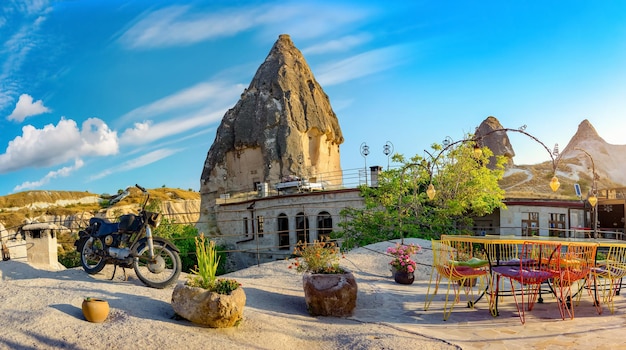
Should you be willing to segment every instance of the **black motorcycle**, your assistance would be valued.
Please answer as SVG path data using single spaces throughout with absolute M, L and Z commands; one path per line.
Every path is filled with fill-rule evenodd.
M 134 268 L 137 276 L 143 283 L 150 287 L 162 289 L 176 282 L 181 272 L 181 261 L 178 248 L 172 243 L 166 239 L 152 236 L 152 230 L 159 226 L 162 214 L 146 211 L 145 208 L 150 196 L 147 190 L 141 186 L 136 185 L 143 193 L 145 197 L 138 215 L 128 214 L 120 216 L 118 222 L 111 222 L 107 219 L 92 217 L 89 222 L 89 227 L 79 232 L 79 239 L 74 243 L 81 257 L 81 265 L 88 274 L 95 274 L 99 272 L 108 264 L 115 264 L 114 277 L 117 266 L 124 268 Z M 120 201 L 129 195 L 130 187 L 110 201 L 111 205 Z

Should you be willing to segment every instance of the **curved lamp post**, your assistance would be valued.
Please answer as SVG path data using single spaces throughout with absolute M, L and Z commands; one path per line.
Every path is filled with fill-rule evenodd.
M 435 156 L 426 150 L 424 150 L 429 156 L 431 159 L 427 164 L 430 178 L 429 181 L 429 185 L 426 191 L 428 198 L 432 200 L 435 196 L 437 192 L 432 182 L 435 167 L 440 156 L 452 147 L 460 143 L 473 142 L 474 144 L 474 157 L 478 159 L 482 156 L 482 148 L 480 145 L 480 141 L 491 134 L 498 132 L 507 132 L 509 131 L 524 134 L 544 147 L 551 159 L 553 170 L 553 175 L 550 181 L 549 185 L 552 191 L 555 192 L 559 189 L 560 183 L 556 175 L 556 171 L 560 158 L 558 148 L 556 144 L 554 150 L 550 150 L 546 145 L 534 136 L 525 131 L 526 127 L 525 125 L 517 129 L 507 128 L 496 129 L 480 136 L 474 136 L 470 138 L 454 141 L 448 136 L 443 140 L 442 145 L 443 147 Z M 414 163 L 406 166 L 413 166 L 418 165 L 418 163 Z
M 517 129 L 504 128 L 493 130 L 479 137 L 475 138 L 478 144 L 479 141 L 487 136 L 496 132 L 509 132 L 507 131 L 517 132 L 525 135 L 529 137 L 544 147 L 544 148 L 548 153 L 550 157 L 552 163 L 553 171 L 553 176 L 550 181 L 549 185 L 553 192 L 555 192 L 560 188 L 560 183 L 556 175 L 556 171 L 560 158 L 557 144 L 552 151 L 542 142 L 534 136 L 525 131 L 527 125 L 524 125 Z
M 387 170 L 389 170 L 389 158 L 391 154 L 392 154 L 394 149 L 393 144 L 389 141 L 387 141 L 383 147 L 383 152 L 386 157 L 387 157 L 388 161 Z
M 366 158 L 369 154 L 369 146 L 367 146 L 366 142 L 363 142 L 360 147 L 360 152 L 364 159 L 365 163 L 365 178 L 366 186 L 368 185 L 367 174 L 367 163 Z
M 575 150 L 578 150 L 584 153 L 591 160 L 592 166 L 592 184 L 591 193 L 587 199 L 592 208 L 593 214 L 593 228 L 594 238 L 598 238 L 597 232 L 597 228 L 598 212 L 596 205 L 598 201 L 597 194 L 597 181 L 599 178 L 595 170 L 595 164 L 592 156 L 585 150 L 577 147 Z

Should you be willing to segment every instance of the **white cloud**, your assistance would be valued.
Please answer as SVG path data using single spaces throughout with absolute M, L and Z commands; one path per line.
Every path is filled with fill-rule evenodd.
M 309 55 L 320 54 L 324 54 L 332 52 L 343 52 L 348 51 L 354 48 L 371 40 L 371 36 L 368 34 L 362 34 L 358 35 L 353 35 L 345 36 L 340 38 L 327 41 L 320 44 L 314 45 L 306 48 L 301 51 L 305 56 Z
M 210 124 L 220 120 L 224 114 L 226 110 L 211 110 L 209 113 L 208 109 L 193 116 L 185 116 L 156 124 L 151 121 L 139 123 L 135 123 L 133 128 L 126 129 L 120 137 L 120 144 L 127 144 L 136 145 L 149 143 L 163 138 L 182 133 L 193 129 L 197 130 Z
M 22 122 L 28 117 L 50 112 L 50 109 L 44 106 L 42 101 L 40 100 L 33 102 L 33 98 L 27 94 L 22 94 L 19 98 L 15 108 L 11 114 L 6 118 L 9 120 L 14 120 L 18 122 Z
M 391 46 L 384 48 L 378 49 L 359 54 L 340 61 L 319 67 L 316 78 L 322 86 L 331 86 L 390 69 L 398 65 L 403 64 L 405 60 L 404 54 L 405 50 L 400 46 Z
M 12 190 L 15 192 L 20 191 L 26 189 L 32 189 L 40 187 L 48 183 L 53 179 L 59 177 L 66 177 L 70 175 L 74 171 L 82 167 L 85 163 L 80 159 L 75 159 L 74 165 L 65 167 L 55 171 L 51 171 L 47 174 L 41 179 L 37 181 L 28 181 L 21 184 L 17 186 Z
M 212 38 L 230 36 L 252 27 L 258 14 L 258 10 L 250 9 L 240 9 L 236 12 L 226 13 L 228 12 L 192 13 L 190 6 L 172 6 L 149 13 L 145 18 L 140 20 L 120 37 L 120 40 L 125 46 L 136 49 L 174 46 L 191 44 Z
M 317 37 L 336 33 L 340 28 L 360 20 L 367 16 L 368 11 L 361 6 L 357 7 L 351 7 L 335 4 L 309 4 L 296 3 L 292 4 L 263 5 L 256 7 L 243 8 L 239 7 L 217 12 L 213 11 L 200 12 L 189 6 L 173 6 L 153 11 L 137 21 L 134 25 L 122 34 L 119 39 L 122 44 L 131 49 L 146 49 L 195 44 L 194 43 L 221 37 L 228 37 L 255 27 L 261 27 L 272 34 L 281 33 L 289 33 L 300 38 L 306 38 Z
M 85 156 L 102 156 L 116 154 L 118 150 L 117 134 L 109 129 L 103 121 L 97 118 L 91 118 L 82 123 L 82 131 L 80 131 L 75 121 L 62 118 L 56 126 L 50 124 L 38 129 L 31 125 L 27 125 L 22 128 L 22 136 L 18 136 L 9 142 L 5 153 L 0 155 L 0 173 L 5 173 L 28 167 L 39 167 L 52 166 L 64 163 L 71 159 L 79 158 Z
M 20 24 L 13 26 L 6 26 L 10 31 L 7 36 L 1 38 L 6 40 L 2 42 L 0 50 L 3 54 L 3 61 L 0 70 L 0 110 L 7 108 L 14 99 L 23 84 L 23 82 L 16 78 L 21 70 L 28 55 L 42 41 L 36 39 L 42 24 L 46 19 L 44 15 L 49 12 L 48 1 L 43 0 L 41 1 L 37 0 L 26 3 L 17 2 L 13 4 L 8 4 L 5 10 L 12 11 L 10 6 L 14 6 L 16 11 L 25 16 Z
M 242 84 L 233 84 L 229 85 L 221 82 L 202 82 L 186 89 L 177 92 L 146 105 L 138 107 L 119 118 L 118 123 L 133 120 L 140 120 L 153 119 L 158 115 L 177 110 L 188 110 L 199 105 L 206 105 L 210 103 L 221 105 L 225 104 L 226 102 L 230 103 L 237 98 L 244 88 Z
M 172 149 L 162 148 L 143 155 L 128 161 L 122 164 L 114 169 L 108 169 L 98 174 L 91 177 L 90 180 L 96 180 L 102 178 L 111 174 L 130 170 L 148 165 L 170 156 L 182 150 L 180 149 Z

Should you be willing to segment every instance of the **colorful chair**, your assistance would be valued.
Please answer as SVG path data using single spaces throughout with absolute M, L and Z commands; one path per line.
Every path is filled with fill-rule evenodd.
M 598 259 L 595 266 L 590 270 L 593 277 L 593 287 L 597 296 L 601 299 L 602 303 L 607 305 L 607 306 L 612 315 L 615 310 L 613 298 L 619 293 L 623 278 L 626 277 L 626 246 L 610 246 L 605 260 Z M 600 306 L 597 299 L 596 304 L 599 309 L 599 313 L 603 312 Z
M 577 305 L 580 301 L 583 287 L 590 282 L 591 272 L 595 264 L 596 251 L 598 246 L 598 243 L 570 243 L 561 257 L 560 262 L 560 272 L 554 284 L 560 287 L 554 292 L 558 292 L 557 296 L 559 300 L 563 305 L 563 309 L 566 310 L 572 320 L 574 317 L 574 297 Z M 596 302 L 597 309 L 600 314 L 601 309 Z M 591 293 L 591 289 L 586 288 L 590 295 L 594 297 Z
M 490 307 L 493 316 L 498 315 L 497 302 L 501 278 L 503 277 L 509 280 L 513 297 L 517 308 L 521 323 L 525 324 L 525 308 L 531 311 L 538 297 L 542 283 L 552 280 L 555 282 L 553 287 L 559 289 L 558 279 L 554 279 L 560 275 L 561 244 L 553 242 L 524 242 L 522 246 L 521 254 L 517 265 L 512 265 L 492 266 L 492 273 L 493 273 L 491 290 Z M 562 319 L 564 319 L 563 303 L 557 302 Z M 518 284 L 520 297 L 518 301 L 516 286 Z
M 456 248 L 452 246 L 451 241 L 446 241 L 432 240 L 433 264 L 424 306 L 424 311 L 428 310 L 434 297 L 438 292 L 440 283 L 443 277 L 447 280 L 447 285 L 443 317 L 444 321 L 448 319 L 453 309 L 454 305 L 460 301 L 460 290 L 463 289 L 468 301 L 468 306 L 473 308 L 476 299 L 474 293 L 476 284 L 478 287 L 478 291 L 483 290 L 488 283 L 488 261 L 475 257 L 469 257 L 467 260 L 467 251 L 459 251 L 460 245 L 455 243 Z M 452 291 L 454 295 L 454 299 L 450 301 L 450 292 Z M 477 279 L 478 283 L 470 283 L 473 279 Z M 430 292 L 434 282 L 434 291 Z

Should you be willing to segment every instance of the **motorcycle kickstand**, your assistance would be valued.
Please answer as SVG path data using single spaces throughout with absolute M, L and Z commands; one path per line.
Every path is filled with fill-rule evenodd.
M 113 280 L 115 276 L 118 264 L 114 264 L 114 269 L 113 274 L 110 280 Z M 123 273 L 124 275 L 124 279 L 122 280 L 126 281 L 128 280 L 128 276 L 127 275 L 124 267 L 122 267 Z

